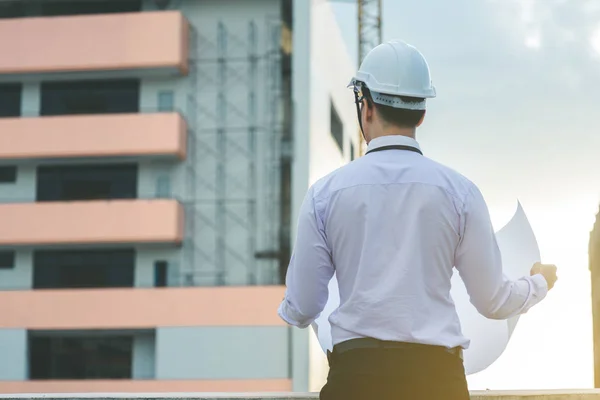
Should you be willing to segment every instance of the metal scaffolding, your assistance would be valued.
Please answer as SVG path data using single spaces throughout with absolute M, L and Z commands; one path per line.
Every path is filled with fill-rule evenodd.
M 262 27 L 251 21 L 238 33 L 219 21 L 212 34 L 191 30 L 191 55 L 186 115 L 189 128 L 188 159 L 186 163 L 186 237 L 184 241 L 184 256 L 178 284 L 186 286 L 208 285 L 267 284 L 277 283 L 278 263 L 272 259 L 257 259 L 255 255 L 266 249 L 277 249 L 280 232 L 281 143 L 283 130 L 281 76 L 281 22 L 268 19 Z
M 382 0 L 358 0 L 358 65 L 360 65 L 368 53 L 382 42 Z M 364 139 L 362 133 L 359 128 L 358 137 L 358 149 L 359 155 L 364 155 Z

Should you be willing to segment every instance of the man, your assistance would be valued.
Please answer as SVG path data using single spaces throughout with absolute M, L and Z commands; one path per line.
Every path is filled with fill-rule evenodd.
M 366 155 L 320 180 L 309 189 L 300 212 L 296 243 L 286 278 L 287 291 L 278 313 L 289 325 L 307 328 L 323 310 L 328 298 L 328 284 L 335 271 L 339 283 L 340 305 L 330 318 L 334 348 L 329 355 L 330 371 L 327 383 L 321 391 L 321 399 L 360 400 L 411 399 L 469 399 L 461 352 L 470 343 L 462 334 L 458 316 L 450 294 L 452 273 L 455 266 L 464 282 L 472 303 L 482 315 L 492 319 L 506 319 L 524 313 L 544 298 L 557 279 L 555 266 L 535 264 L 529 276 L 513 282 L 503 275 L 501 258 L 485 201 L 477 187 L 461 175 L 423 156 L 415 137 L 415 130 L 424 122 L 426 99 L 436 97 L 427 62 L 415 48 L 399 41 L 391 41 L 375 48 L 367 55 L 351 85 L 355 94 L 360 125 L 369 148 Z

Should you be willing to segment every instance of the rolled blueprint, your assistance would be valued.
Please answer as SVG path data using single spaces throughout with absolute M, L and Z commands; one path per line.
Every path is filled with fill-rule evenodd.
M 471 341 L 469 347 L 464 354 L 464 366 L 468 375 L 483 371 L 498 359 L 505 349 L 517 324 L 519 316 L 508 320 L 490 320 L 480 315 L 470 302 L 464 285 L 455 269 L 452 279 L 451 295 L 454 301 L 461 323 L 463 334 Z M 538 245 L 532 229 L 520 203 L 511 220 L 500 230 L 495 234 L 502 257 L 504 274 L 511 279 L 518 279 L 529 274 L 530 269 L 534 263 L 540 261 L 540 255 Z M 330 315 L 339 305 L 339 292 L 337 280 L 335 274 L 329 284 L 329 297 L 326 305 L 320 316 L 312 325 L 323 351 L 332 350 L 331 326 L 328 320 Z

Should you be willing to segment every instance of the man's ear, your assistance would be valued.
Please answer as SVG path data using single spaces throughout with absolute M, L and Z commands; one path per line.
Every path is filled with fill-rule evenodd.
M 366 99 L 365 100 L 366 116 L 366 120 L 368 121 L 372 121 L 374 116 L 375 111 L 375 107 L 373 102 Z
M 426 110 L 423 114 L 423 115 L 418 123 L 417 123 L 416 127 L 420 127 L 424 121 L 426 113 Z

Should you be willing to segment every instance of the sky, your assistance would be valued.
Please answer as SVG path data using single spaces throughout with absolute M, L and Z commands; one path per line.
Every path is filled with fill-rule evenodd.
M 401 39 L 417 47 L 428 60 L 439 97 L 429 101 L 427 118 L 417 137 L 426 155 L 462 173 L 478 185 L 485 196 L 496 229 L 501 228 L 515 212 L 517 199 L 521 202 L 537 237 L 543 262 L 558 264 L 559 281 L 546 299 L 521 318 L 507 349 L 497 362 L 481 373 L 468 377 L 470 389 L 568 389 L 593 387 L 593 357 L 590 285 L 587 253 L 589 237 L 600 201 L 600 4 L 598 0 L 383 0 L 383 40 Z M 356 58 L 356 5 L 332 3 L 351 55 Z

